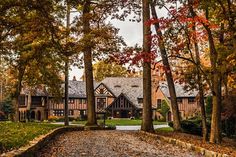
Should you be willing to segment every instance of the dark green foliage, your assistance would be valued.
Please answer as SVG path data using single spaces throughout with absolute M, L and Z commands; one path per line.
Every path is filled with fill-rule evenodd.
M 13 114 L 14 112 L 14 108 L 12 102 L 13 101 L 9 98 L 7 98 L 2 104 L 2 110 L 5 115 L 5 118 L 8 119 L 10 114 Z
M 170 108 L 165 100 L 163 100 L 161 104 L 161 109 L 158 110 L 161 114 L 163 116 L 163 120 L 160 121 L 166 121 L 166 115 L 170 109 Z
M 209 95 L 206 99 L 206 113 L 207 117 L 210 117 L 212 112 L 212 97 L 210 96 Z
M 193 135 L 197 135 L 201 136 L 202 134 L 202 123 L 201 119 L 195 119 L 193 120 L 182 120 L 181 122 L 181 126 L 183 130 L 184 133 L 193 134 Z M 171 127 L 173 127 L 173 122 L 169 122 L 168 125 Z M 209 132 L 210 127 L 210 123 L 207 123 L 207 126 Z
M 230 118 L 223 121 L 222 122 L 222 133 L 226 135 L 228 137 L 236 136 L 236 124 L 235 126 L 236 122 L 236 119 L 233 117 Z
M 5 119 L 5 115 L 4 112 L 0 111 L 0 120 L 4 120 Z

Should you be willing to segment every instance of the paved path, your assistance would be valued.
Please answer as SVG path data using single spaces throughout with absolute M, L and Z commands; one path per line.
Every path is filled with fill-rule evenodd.
M 148 136 L 136 131 L 82 131 L 74 132 L 68 132 L 64 134 L 58 136 L 41 150 L 37 154 L 38 157 L 96 157 L 197 157 L 201 155 L 195 153 L 182 148 L 177 147 L 163 142 Z
M 134 125 L 132 126 L 116 126 L 116 130 L 131 130 L 129 131 L 141 130 L 141 125 Z M 161 128 L 170 127 L 166 124 L 162 124 L 164 125 L 154 125 L 154 129 Z M 60 125 L 58 124 L 62 125 L 65 123 L 63 122 L 56 122 L 54 123 L 50 123 L 53 124 L 57 124 Z M 69 124 L 72 125 L 80 125 L 78 124 L 74 124 L 70 122 Z M 81 126 L 83 126 L 82 124 Z
M 139 125 L 135 126 L 116 126 L 116 130 L 134 130 L 132 131 L 137 130 L 141 130 L 141 126 Z M 170 127 L 166 124 L 162 125 L 154 125 L 154 129 L 161 128 Z

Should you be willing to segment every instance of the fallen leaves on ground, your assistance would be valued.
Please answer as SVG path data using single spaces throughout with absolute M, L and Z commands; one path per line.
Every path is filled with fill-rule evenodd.
M 203 142 L 201 137 L 199 136 L 184 133 L 174 132 L 157 132 L 157 134 L 181 140 L 182 141 L 194 144 L 194 145 L 202 147 L 207 149 L 213 151 L 224 154 L 227 154 L 231 156 L 229 157 L 236 157 L 236 141 L 232 139 L 227 138 L 223 138 L 222 143 L 220 144 L 210 144 L 209 142 L 205 143 Z
M 58 157 L 71 156 L 69 157 L 83 156 L 90 157 L 94 156 L 99 157 L 152 157 L 197 157 L 201 155 L 183 148 L 178 147 L 161 141 L 155 138 L 148 136 L 136 131 L 101 131 L 77 131 L 64 133 L 58 136 L 47 145 L 45 145 L 43 149 L 38 152 L 37 156 L 42 157 L 56 156 Z

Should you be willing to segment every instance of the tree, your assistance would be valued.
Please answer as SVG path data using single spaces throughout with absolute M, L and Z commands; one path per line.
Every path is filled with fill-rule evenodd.
M 168 112 L 169 112 L 170 108 L 166 101 L 164 99 L 161 103 L 161 107 L 158 111 L 160 112 L 163 117 L 164 121 L 166 121 L 166 117 Z
M 144 55 L 143 62 L 143 117 L 142 121 L 141 130 L 149 132 L 153 132 L 154 130 L 152 120 L 152 110 L 151 91 L 151 57 L 150 53 L 151 49 L 151 34 L 150 25 L 147 24 L 147 23 L 150 19 L 150 13 L 149 0 L 142 0 L 142 4 L 143 24 L 143 51 Z
M 152 16 L 155 21 L 153 24 L 154 24 L 157 36 L 158 36 L 158 44 L 161 55 L 162 60 L 166 77 L 169 90 L 170 95 L 171 105 L 173 116 L 173 126 L 175 131 L 179 131 L 181 130 L 181 126 L 180 121 L 179 111 L 178 107 L 176 94 L 175 87 L 172 74 L 170 65 L 169 63 L 167 54 L 163 37 L 158 20 L 158 19 L 155 7 L 155 3 L 154 0 L 151 4 L 151 8 Z
M 82 17 L 83 25 L 83 29 L 84 39 L 83 37 L 84 46 L 82 51 L 84 52 L 84 61 L 85 69 L 86 87 L 87 104 L 88 114 L 88 120 L 86 125 L 97 125 L 97 123 L 95 111 L 95 106 L 94 87 L 93 81 L 92 54 L 92 47 L 90 39 L 91 39 L 90 32 L 91 34 L 90 21 L 90 17 L 91 1 L 89 0 L 85 0 L 83 6 L 83 13 Z
M 197 70 L 197 81 L 198 87 L 199 93 L 198 91 L 199 99 L 199 104 L 201 109 L 202 127 L 203 141 L 206 142 L 208 137 L 207 125 L 206 120 L 206 115 L 204 99 L 204 94 L 203 85 L 202 81 L 203 81 L 201 73 L 201 65 L 200 58 L 199 47 L 197 42 L 196 29 L 196 25 L 194 20 L 192 25 L 193 37 L 193 41 L 195 54 L 195 58 L 196 64 L 195 63 Z M 194 11 L 192 6 L 193 6 L 192 2 L 193 1 L 189 0 L 188 4 L 189 6 L 190 13 L 192 16 L 193 19 L 195 16 Z
M 61 13 L 55 11 L 60 11 L 60 2 L 44 1 L 45 2 L 25 1 L 24 2 L 18 1 L 1 1 L 1 24 L 3 37 L 1 41 L 1 49 L 5 58 L 7 58 L 11 69 L 13 73 L 14 82 L 14 90 L 12 90 L 13 102 L 15 109 L 15 121 L 19 121 L 18 110 L 18 103 L 19 97 L 22 87 L 22 83 L 30 85 L 35 85 L 35 83 L 56 84 L 51 82 L 56 80 L 55 79 L 59 82 L 58 75 L 60 64 L 62 60 L 58 52 L 60 52 L 57 44 L 55 44 L 59 33 L 62 33 L 59 29 L 61 22 L 55 17 L 59 17 Z M 56 67 L 51 63 L 55 63 Z M 50 76 L 50 80 L 46 78 Z M 54 33 L 57 32 L 58 34 Z
M 111 62 L 111 63 L 109 62 L 102 61 L 95 63 L 93 66 L 93 72 L 95 80 L 98 81 L 98 82 L 103 80 L 104 78 L 109 77 L 123 77 L 127 75 L 128 73 L 126 68 L 120 65 L 115 63 L 116 62 Z
M 4 113 L 7 119 L 11 118 L 8 116 L 14 114 L 14 110 L 13 106 L 12 101 L 9 96 L 7 99 L 6 98 L 2 104 L 2 110 Z

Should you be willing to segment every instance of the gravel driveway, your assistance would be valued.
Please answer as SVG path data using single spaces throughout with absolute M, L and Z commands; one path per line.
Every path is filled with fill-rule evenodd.
M 168 144 L 148 136 L 136 131 L 81 131 L 79 132 L 68 132 L 58 136 L 41 150 L 38 152 L 37 156 L 42 157 L 95 157 L 93 156 L 100 157 L 197 157 L 202 155 L 197 154 L 194 152 Z

